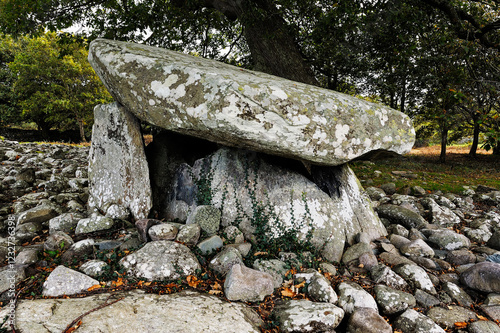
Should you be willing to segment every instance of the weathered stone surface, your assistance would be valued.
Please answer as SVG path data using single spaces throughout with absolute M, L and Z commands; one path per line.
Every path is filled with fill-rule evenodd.
M 445 331 L 440 327 L 432 320 L 428 317 L 412 309 L 408 309 L 402 314 L 397 318 L 392 327 L 406 333 L 445 333 Z
M 49 220 L 49 233 L 51 234 L 57 231 L 62 231 L 66 233 L 70 233 L 74 231 L 79 220 L 85 217 L 77 213 L 65 213 L 60 215 Z
M 458 249 L 466 247 L 466 248 L 470 247 L 470 240 L 466 236 L 457 233 L 452 230 L 446 229 L 442 229 L 438 230 L 433 230 L 428 241 L 442 249 L 448 250 L 449 251 Z
M 151 238 L 152 241 L 159 240 L 173 240 L 175 239 L 178 232 L 178 228 L 175 225 L 167 223 L 159 223 L 161 224 L 154 225 L 149 228 L 148 233 Z
M 307 288 L 307 292 L 309 296 L 310 296 L 315 300 L 320 302 L 331 303 L 337 303 L 338 297 L 330 283 L 323 275 L 319 274 L 315 274 L 311 280 Z
M 416 304 L 416 300 L 411 294 L 391 288 L 387 286 L 381 285 L 377 285 L 374 287 L 375 297 L 377 303 L 381 309 L 384 314 L 393 314 L 402 312 L 409 308 L 413 308 Z
M 170 241 L 153 241 L 148 243 L 141 249 L 123 258 L 119 263 L 127 270 L 127 274 L 140 278 L 146 279 L 150 281 L 157 280 L 162 280 L 175 279 L 195 274 L 197 269 L 202 269 L 195 255 L 185 245 Z
M 214 257 L 209 263 L 209 267 L 219 274 L 223 276 L 227 274 L 233 265 L 238 264 L 243 265 L 242 257 L 240 253 L 237 249 L 230 247 L 226 247 L 220 252 L 216 255 Z
M 485 292 L 489 292 L 500 293 L 500 264 L 491 262 L 483 262 L 475 265 L 470 268 L 464 272 L 460 275 L 460 279 L 463 284 L 470 288 L 478 290 Z
M 206 232 L 209 236 L 216 234 L 219 229 L 221 216 L 221 211 L 217 208 L 212 206 L 206 205 L 201 205 L 196 207 L 194 211 L 189 215 L 186 221 L 187 225 L 193 224 L 197 224 L 201 226 L 202 231 Z
M 278 259 L 262 260 L 258 259 L 253 262 L 253 268 L 259 271 L 269 273 L 273 278 L 273 284 L 274 288 L 278 288 L 282 285 L 283 281 L 283 276 L 287 273 L 287 268 L 286 263 Z
M 500 328 L 498 325 L 491 321 L 479 321 L 471 323 L 468 327 L 468 329 L 469 333 L 500 333 Z
M 415 289 L 421 289 L 432 294 L 436 294 L 436 291 L 428 275 L 424 269 L 416 265 L 401 264 L 395 267 L 394 270 L 395 272 L 405 279 L 408 284 Z
M 377 311 L 371 308 L 357 308 L 352 314 L 349 319 L 347 328 L 347 332 L 352 333 L 392 333 L 393 331 L 390 325 L 379 315 Z
M 340 261 L 343 251 L 345 242 L 353 243 L 355 235 L 365 231 L 371 240 L 386 234 L 386 230 L 374 212 L 368 199 L 352 170 L 345 166 L 332 168 L 327 173 L 335 179 L 338 187 L 331 197 L 310 180 L 297 172 L 289 170 L 252 152 L 223 148 L 206 158 L 196 161 L 192 170 L 186 172 L 187 164 L 181 169 L 174 185 L 174 192 L 168 199 L 177 198 L 164 206 L 170 207 L 166 219 L 175 219 L 176 206 L 179 202 L 188 203 L 190 198 L 182 198 L 182 193 L 177 190 L 185 187 L 184 183 L 193 184 L 190 174 L 196 180 L 210 178 L 209 188 L 212 199 L 212 205 L 222 210 L 221 224 L 226 227 L 237 221 L 241 221 L 237 226 L 249 240 L 255 231 L 252 219 L 256 205 L 261 205 L 267 218 L 268 228 L 274 237 L 279 237 L 286 231 L 294 230 L 298 234 L 298 238 L 304 240 L 308 232 L 312 232 L 312 243 L 316 248 L 321 249 L 323 257 L 330 261 Z
M 239 264 L 235 264 L 231 268 L 226 277 L 224 285 L 224 290 L 226 297 L 230 300 L 235 301 L 237 300 L 254 302 L 264 300 L 265 296 L 272 294 L 274 290 L 273 285 L 273 280 L 271 275 L 267 273 L 254 270 Z
M 354 283 L 346 282 L 342 282 L 337 286 L 338 298 L 338 306 L 342 307 L 344 311 L 348 314 L 352 314 L 357 308 L 365 307 L 375 309 L 373 310 L 378 311 L 378 307 L 376 302 L 374 298 L 366 291 L 360 286 Z
M 344 317 L 344 311 L 340 308 L 330 303 L 325 303 L 313 302 L 306 300 L 288 300 L 274 309 L 274 313 L 280 325 L 279 325 L 282 332 L 320 332 L 332 331 L 335 327 L 337 327 Z
M 75 229 L 75 234 L 83 234 L 98 231 L 111 229 L 114 225 L 114 221 L 113 219 L 96 214 L 92 214 L 89 218 L 79 220 Z
M 68 325 L 76 318 L 85 312 L 95 309 L 101 305 L 125 297 L 113 304 L 92 312 L 82 318 L 82 322 L 78 329 L 83 332 L 121 332 L 126 333 L 149 332 L 159 332 L 172 333 L 176 332 L 193 333 L 205 332 L 210 333 L 226 332 L 231 333 L 256 333 L 261 332 L 258 328 L 261 323 L 260 317 L 249 307 L 240 303 L 227 303 L 214 296 L 190 291 L 166 295 L 148 294 L 135 291 L 111 294 L 107 293 L 95 295 L 83 298 L 23 300 L 19 301 L 16 310 L 16 332 L 27 333 L 63 332 Z
M 415 228 L 419 229 L 427 225 L 425 219 L 417 213 L 411 210 L 398 206 L 390 204 L 385 204 L 387 205 L 382 205 L 376 208 L 376 210 L 379 216 L 387 219 L 395 223 L 400 224 L 409 229 L 411 228 Z
M 89 61 L 114 98 L 142 120 L 163 128 L 207 139 L 226 145 L 240 147 L 325 165 L 338 165 L 375 150 L 384 150 L 400 153 L 408 152 L 413 144 L 415 135 L 410 119 L 405 115 L 392 109 L 329 90 L 231 66 L 222 63 L 143 45 L 100 39 L 92 42 L 89 54 Z
M 30 209 L 23 212 L 18 216 L 17 223 L 18 226 L 22 224 L 31 223 L 41 223 L 49 220 L 53 218 L 59 214 L 53 205 L 45 204 L 45 203 Z
M 107 263 L 103 261 L 99 260 L 90 260 L 81 265 L 79 269 L 85 274 L 92 277 L 97 277 L 103 273 L 104 269 L 107 265 Z
M 73 270 L 61 265 L 57 267 L 52 271 L 43 285 L 43 290 L 42 294 L 45 296 L 54 296 L 71 295 L 79 293 L 86 290 L 91 287 L 99 284 L 99 281 L 79 272 Z
M 398 275 L 387 266 L 383 264 L 378 264 L 371 269 L 371 276 L 375 283 L 383 283 L 388 286 L 397 289 L 405 289 L 408 285 L 404 279 Z
M 118 204 L 128 208 L 135 219 L 143 219 L 147 217 L 152 206 L 151 190 L 148 167 L 144 150 L 144 146 L 139 122 L 133 115 L 118 104 L 114 103 L 107 105 L 98 105 L 94 110 L 94 124 L 92 134 L 92 143 L 89 155 L 89 206 L 98 208 L 105 211 L 105 204 Z
M 427 316 L 435 322 L 440 325 L 444 327 L 454 327 L 454 323 L 459 322 L 467 322 L 473 319 L 477 319 L 476 314 L 472 311 L 466 308 L 458 306 L 448 306 L 447 308 L 437 307 L 433 307 L 427 312 Z

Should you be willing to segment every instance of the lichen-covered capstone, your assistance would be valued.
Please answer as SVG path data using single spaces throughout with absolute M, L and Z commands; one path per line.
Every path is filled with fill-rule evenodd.
M 388 151 L 402 154 L 409 151 L 414 143 L 415 133 L 409 117 L 395 110 L 340 93 L 257 72 L 250 71 L 218 62 L 171 51 L 137 44 L 101 39 L 92 41 L 89 54 L 89 61 L 114 98 L 141 119 L 162 128 L 206 139 L 226 145 L 239 147 L 323 165 L 339 165 L 374 151 Z
M 139 122 L 135 116 L 116 103 L 106 105 L 98 105 L 94 110 L 94 123 L 92 135 L 92 143 L 89 155 L 89 206 L 98 208 L 102 210 L 107 210 L 106 205 L 119 204 L 128 208 L 136 220 L 143 219 L 147 217 L 152 206 L 152 198 L 148 166 L 144 150 L 144 146 Z

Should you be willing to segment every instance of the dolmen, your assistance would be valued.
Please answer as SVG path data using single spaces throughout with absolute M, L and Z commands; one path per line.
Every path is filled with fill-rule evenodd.
M 135 220 L 153 217 L 183 223 L 193 223 L 189 219 L 192 213 L 208 205 L 219 210 L 221 227 L 234 226 L 241 230 L 247 241 L 259 242 L 256 221 L 266 224 L 264 229 L 269 237 L 281 237 L 283 233 L 295 232 L 300 240 L 310 236 L 313 245 L 327 261 L 340 261 L 346 241 L 350 245 L 361 232 L 371 240 L 386 235 L 386 230 L 372 208 L 368 197 L 347 162 L 383 153 L 402 154 L 409 152 L 414 143 L 415 132 L 409 117 L 393 109 L 344 94 L 194 56 L 144 45 L 97 38 L 90 45 L 89 61 L 116 102 L 96 107 L 89 166 L 89 206 L 103 213 L 115 204 L 127 207 Z M 155 128 L 157 134 L 146 148 L 141 133 L 141 122 Z

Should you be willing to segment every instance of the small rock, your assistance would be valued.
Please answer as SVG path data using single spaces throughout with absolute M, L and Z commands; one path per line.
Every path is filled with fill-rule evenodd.
M 178 228 L 171 224 L 167 223 L 160 223 L 150 227 L 148 231 L 148 234 L 152 241 L 161 240 L 174 240 L 176 237 L 178 232 Z
M 230 270 L 233 265 L 238 264 L 243 264 L 242 256 L 237 249 L 230 247 L 226 247 L 214 257 L 210 262 L 209 265 L 210 268 L 222 276 L 225 276 Z
M 190 224 L 192 225 L 187 225 L 181 226 L 176 238 L 176 241 L 183 243 L 189 246 L 193 246 L 197 244 L 201 234 L 201 228 L 199 225 L 195 224 Z
M 469 295 L 462 289 L 457 285 L 455 283 L 449 282 L 445 282 L 442 287 L 445 292 L 452 298 L 452 300 L 461 306 L 466 307 L 470 307 L 473 303 L 473 301 Z
M 478 317 L 476 315 L 473 311 L 459 306 L 453 306 L 453 305 L 446 308 L 438 307 L 433 307 L 427 312 L 427 316 L 432 319 L 436 323 L 445 327 L 454 327 L 454 323 L 459 322 L 467 322 Z
M 287 270 L 286 265 L 283 261 L 277 259 L 263 260 L 258 259 L 253 262 L 253 268 L 259 271 L 269 273 L 273 278 L 273 284 L 274 288 L 278 288 L 282 285 L 283 281 L 283 277 L 286 273 Z
M 221 216 L 221 211 L 217 208 L 212 206 L 204 205 L 200 205 L 202 206 L 197 206 L 195 210 L 189 215 L 187 219 L 186 224 L 196 224 L 200 225 L 201 229 L 205 232 L 210 236 L 214 235 L 219 229 L 220 222 Z
M 423 256 L 431 258 L 435 255 L 434 251 L 424 240 L 420 239 L 416 239 L 416 240 L 411 241 L 400 248 L 401 253 L 408 256 Z
M 445 331 L 440 327 L 430 318 L 412 309 L 408 309 L 402 314 L 397 318 L 392 327 L 405 333 L 445 333 Z
M 405 289 L 408 285 L 404 279 L 398 275 L 387 266 L 383 264 L 379 264 L 373 267 L 371 271 L 371 276 L 375 283 L 382 283 L 390 287 L 397 289 Z
M 344 311 L 348 314 L 352 314 L 357 308 L 366 307 L 371 308 L 378 312 L 378 307 L 376 302 L 374 298 L 366 291 L 363 288 L 356 284 L 348 282 L 342 282 L 337 286 L 338 298 L 338 306 L 342 307 Z
M 394 271 L 402 277 L 411 286 L 415 289 L 421 289 L 432 294 L 436 294 L 436 291 L 428 275 L 425 270 L 420 267 L 416 265 L 412 265 L 402 264 L 404 265 L 399 265 L 394 268 Z
M 65 233 L 61 231 L 56 231 L 48 237 L 44 243 L 44 249 L 47 251 L 58 251 L 63 252 L 71 247 L 74 243 L 73 239 L 68 235 Z
M 312 278 L 307 288 L 307 292 L 309 296 L 310 296 L 315 300 L 320 302 L 331 303 L 336 303 L 338 299 L 337 295 L 332 287 L 330 282 L 322 275 L 318 273 Z
M 108 266 L 106 262 L 99 260 L 89 260 L 80 266 L 80 270 L 85 274 L 92 277 L 97 277 L 103 274 L 105 270 L 103 269 L 107 266 Z
M 224 285 L 224 291 L 227 298 L 232 301 L 255 302 L 264 300 L 265 296 L 271 295 L 274 291 L 273 284 L 273 279 L 270 274 L 251 269 L 239 264 L 231 266 L 231 269 L 227 275 Z
M 143 242 L 147 242 L 151 240 L 148 233 L 149 229 L 153 226 L 157 224 L 161 223 L 161 221 L 154 219 L 140 219 L 135 222 L 135 225 L 138 231 L 140 239 Z
M 175 242 L 162 240 L 164 241 L 154 241 L 147 243 L 144 247 L 120 260 L 120 264 L 127 270 L 127 274 L 150 281 L 157 280 L 165 280 L 176 279 L 190 275 L 194 275 L 201 267 L 195 255 L 184 245 Z
M 461 249 L 463 250 L 459 250 L 449 251 L 446 259 L 450 264 L 455 265 L 462 265 L 466 264 L 475 263 L 476 261 L 476 257 L 473 253 L 466 249 Z
M 287 300 L 283 304 L 276 306 L 273 312 L 279 323 L 280 329 L 283 332 L 332 332 L 340 323 L 344 316 L 344 312 L 341 308 L 329 303 L 323 303 L 313 302 L 306 300 Z
M 393 331 L 390 325 L 379 315 L 377 311 L 371 308 L 357 308 L 352 314 L 349 319 L 347 326 L 347 331 L 351 333 L 392 333 Z
M 389 315 L 402 312 L 409 308 L 413 308 L 416 304 L 416 300 L 411 294 L 391 288 L 387 286 L 381 285 L 377 285 L 374 287 L 375 297 L 378 305 L 380 306 L 382 313 Z
M 500 333 L 500 328 L 498 325 L 491 321 L 478 321 L 471 323 L 468 327 L 468 332 L 471 333 Z
M 92 216 L 88 218 L 80 220 L 77 225 L 75 231 L 75 235 L 76 235 L 111 229 L 114 225 L 114 220 L 108 217 L 102 216 L 96 214 L 92 214 Z
M 52 271 L 43 285 L 43 289 L 42 294 L 45 296 L 52 296 L 54 297 L 66 295 L 71 295 L 80 293 L 95 285 L 99 285 L 100 282 L 86 275 L 60 265 L 58 266 Z
M 203 253 L 201 254 L 209 254 L 217 250 L 218 249 L 223 247 L 223 242 L 221 238 L 217 235 L 215 235 L 211 237 L 202 241 L 197 245 L 198 249 Z

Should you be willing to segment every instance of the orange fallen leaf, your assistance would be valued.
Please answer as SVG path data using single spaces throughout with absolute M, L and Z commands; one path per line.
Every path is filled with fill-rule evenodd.
M 210 289 L 209 294 L 216 295 L 224 294 L 223 293 L 223 291 L 219 290 L 211 290 Z
M 94 285 L 88 288 L 87 291 L 91 291 L 101 288 L 101 285 L 99 284 L 95 284 L 97 285 Z
M 267 252 L 256 252 L 255 251 L 254 256 L 264 255 L 267 255 L 269 253 Z
M 293 286 L 298 289 L 302 287 L 304 287 L 306 282 L 304 281 L 296 285 Z
M 195 276 L 191 275 L 190 275 L 186 277 L 186 281 L 187 281 L 189 286 L 195 288 L 197 287 L 200 282 Z
M 293 297 L 297 294 L 295 293 L 289 288 L 285 288 L 281 291 L 281 295 L 287 297 Z
M 465 322 L 455 322 L 454 324 L 456 328 L 463 328 L 467 327 L 468 324 Z
M 480 321 L 481 320 L 488 321 L 488 318 L 485 317 L 477 314 L 476 315 Z
M 120 286 L 124 284 L 123 279 L 124 278 L 119 277 L 121 278 L 119 278 L 115 281 L 110 282 L 112 283 L 112 286 L 116 287 Z
M 222 287 L 216 280 L 212 286 L 213 289 L 218 290 L 222 290 Z

